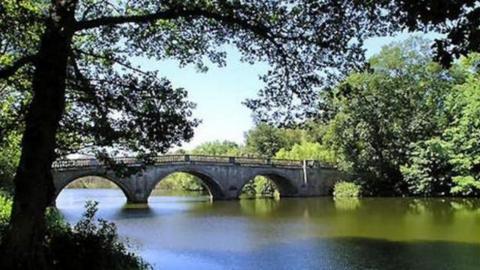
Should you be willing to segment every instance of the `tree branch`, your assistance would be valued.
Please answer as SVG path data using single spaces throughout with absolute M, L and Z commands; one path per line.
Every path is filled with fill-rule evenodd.
M 77 53 L 90 56 L 97 58 L 103 59 L 109 61 L 111 61 L 117 64 L 134 72 L 150 77 L 156 77 L 148 73 L 138 68 L 137 68 L 126 62 L 124 62 L 119 59 L 115 57 L 109 57 L 106 55 L 102 55 L 91 52 L 87 52 L 80 49 L 74 49 Z
M 77 22 L 75 27 L 75 31 L 78 31 L 96 28 L 106 26 L 114 26 L 122 24 L 133 23 L 141 24 L 144 23 L 151 23 L 160 20 L 164 20 L 193 17 L 202 17 L 219 21 L 231 25 L 236 25 L 240 26 L 266 38 L 270 37 L 268 28 L 258 23 L 252 24 L 247 20 L 237 17 L 233 14 L 224 15 L 196 7 L 194 8 L 181 7 L 177 8 L 143 15 L 121 16 L 103 17 L 95 19 Z
M 82 73 L 74 57 L 71 57 L 71 60 L 73 68 L 74 73 L 77 80 L 81 83 L 83 92 L 87 94 L 91 98 L 92 98 L 94 104 L 100 111 L 102 108 L 96 95 L 92 85 L 90 84 L 90 80 L 82 74 Z
M 5 69 L 0 69 L 0 79 L 5 79 L 13 75 L 21 68 L 27 64 L 32 62 L 34 61 L 36 57 L 32 55 L 28 55 L 20 58 L 13 63 L 13 64 L 8 67 L 3 68 Z
M 177 8 L 155 13 L 142 15 L 122 16 L 103 17 L 95 19 L 78 22 L 75 27 L 75 31 L 85 30 L 105 26 L 113 26 L 122 24 L 133 23 L 141 24 L 142 23 L 151 23 L 160 20 L 165 20 L 183 18 L 201 17 L 218 21 L 233 26 L 239 26 L 244 29 L 248 30 L 257 35 L 268 40 L 274 45 L 285 60 L 289 57 L 268 27 L 258 22 L 254 22 L 244 19 L 238 17 L 233 14 L 221 14 L 196 7 L 192 8 L 182 7 Z M 283 35 L 279 39 L 286 39 Z

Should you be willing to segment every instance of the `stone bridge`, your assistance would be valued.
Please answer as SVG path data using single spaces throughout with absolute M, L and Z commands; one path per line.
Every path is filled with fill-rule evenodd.
M 101 163 L 94 159 L 73 159 L 56 161 L 53 165 L 53 173 L 56 192 L 52 202 L 54 202 L 59 193 L 70 183 L 80 178 L 88 176 L 98 176 L 109 180 L 117 185 L 124 193 L 129 203 L 147 203 L 149 196 L 157 184 L 163 179 L 172 173 L 181 172 L 196 176 L 209 191 L 213 200 L 229 200 L 238 198 L 244 185 L 257 176 L 263 176 L 273 181 L 280 193 L 280 197 L 300 197 L 329 195 L 336 181 L 343 179 L 347 176 L 333 167 L 323 165 L 316 161 L 283 160 L 275 159 L 264 159 L 240 157 L 207 156 L 195 155 L 164 155 L 153 158 L 151 165 L 144 166 L 134 158 L 116 158 L 115 163 L 133 167 L 138 165 L 143 167 L 138 173 L 125 177 L 121 177 Z

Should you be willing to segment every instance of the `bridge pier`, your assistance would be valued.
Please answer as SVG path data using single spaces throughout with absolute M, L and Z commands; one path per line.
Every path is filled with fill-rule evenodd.
M 134 192 L 130 191 L 128 193 L 130 194 L 125 193 L 125 194 L 127 198 L 127 204 L 146 204 L 148 203 L 148 199 L 150 194 L 147 194 L 145 189 L 143 189 L 137 188 Z

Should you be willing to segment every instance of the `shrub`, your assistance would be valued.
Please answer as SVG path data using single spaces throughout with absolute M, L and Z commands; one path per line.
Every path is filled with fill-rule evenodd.
M 480 194 L 480 181 L 472 176 L 457 176 L 452 178 L 453 183 L 455 184 L 453 188 L 451 189 L 451 193 L 455 195 L 470 196 L 474 196 Z
M 73 227 L 66 223 L 61 215 L 56 208 L 52 208 L 48 209 L 46 214 L 47 230 L 47 235 L 45 244 L 47 249 L 50 265 L 49 269 L 57 270 L 62 270 L 66 269 L 73 270 L 87 269 L 92 270 L 141 270 L 152 268 L 139 257 L 128 250 L 129 246 L 123 243 L 119 240 L 117 230 L 114 224 L 101 219 L 95 220 L 95 215 L 97 211 L 97 202 L 87 202 L 86 207 L 86 211 L 80 221 Z M 0 242 L 7 228 L 11 210 L 12 203 L 10 199 L 5 196 L 0 196 Z
M 361 194 L 361 186 L 352 182 L 348 182 L 342 181 L 341 182 L 337 182 L 334 187 L 333 197 L 337 198 L 358 198 Z
M 95 220 L 95 215 L 97 211 L 97 202 L 86 202 L 86 211 L 83 215 L 82 219 L 72 228 L 71 226 L 64 226 L 60 223 L 56 223 L 55 227 L 50 226 L 49 235 L 50 241 L 49 248 L 52 256 L 51 261 L 55 262 L 55 269 L 61 269 L 78 270 L 82 269 L 97 270 L 133 270 L 148 269 L 151 267 L 139 257 L 128 250 L 128 246 L 119 240 L 117 230 L 115 224 L 101 219 Z

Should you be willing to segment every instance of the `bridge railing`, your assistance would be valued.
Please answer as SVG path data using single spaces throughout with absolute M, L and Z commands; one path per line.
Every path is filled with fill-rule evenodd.
M 252 157 L 211 156 L 210 155 L 163 155 L 159 156 L 151 157 L 151 162 L 155 165 L 180 164 L 226 164 L 244 166 L 261 166 L 284 167 L 298 168 L 306 166 L 309 167 L 332 167 L 334 166 L 324 164 L 318 161 L 310 160 L 306 161 L 300 160 L 274 159 L 267 159 Z M 53 170 L 64 170 L 80 168 L 105 167 L 107 165 L 96 159 L 61 159 L 54 162 L 52 166 Z M 139 166 L 144 164 L 142 161 L 134 157 L 119 157 L 112 160 L 117 164 L 124 164 L 128 166 Z

